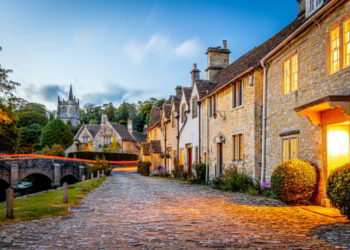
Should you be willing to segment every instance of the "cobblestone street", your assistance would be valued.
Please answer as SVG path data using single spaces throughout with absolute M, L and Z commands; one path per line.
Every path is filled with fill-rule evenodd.
M 163 179 L 142 177 L 135 174 L 118 174 L 112 176 L 99 188 L 85 198 L 84 203 L 95 210 L 88 212 L 78 212 L 68 216 L 44 219 L 5 226 L 0 229 L 0 248 L 33 249 L 113 249 L 130 247 L 135 249 L 142 248 L 192 249 L 211 248 L 239 248 L 254 249 L 258 248 L 293 249 L 312 249 L 340 247 L 350 247 L 350 225 L 343 219 L 333 219 L 315 214 L 297 207 L 287 207 L 277 201 L 261 198 L 256 198 L 239 194 L 224 193 L 204 186 L 186 185 L 175 181 Z

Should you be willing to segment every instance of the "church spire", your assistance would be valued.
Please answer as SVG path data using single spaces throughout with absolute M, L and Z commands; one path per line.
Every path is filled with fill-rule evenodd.
M 73 95 L 72 88 L 72 84 L 70 84 L 69 98 L 69 101 L 73 101 Z

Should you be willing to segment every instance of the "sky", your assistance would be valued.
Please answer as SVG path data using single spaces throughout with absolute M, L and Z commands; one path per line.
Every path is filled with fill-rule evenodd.
M 67 99 L 70 84 L 73 84 L 73 92 L 80 100 L 81 106 L 87 103 L 101 104 L 111 102 L 117 105 L 124 101 L 135 102 L 151 97 L 165 98 L 174 93 L 176 85 L 190 86 L 192 64 L 197 63 L 201 73 L 201 79 L 205 78 L 204 71 L 207 65 L 206 51 L 208 47 L 221 46 L 223 40 L 228 40 L 228 46 L 231 51 L 230 62 L 232 62 L 282 29 L 296 18 L 297 7 L 296 0 L 243 1 L 231 0 L 113 0 L 0 0 L 0 45 L 3 49 L 0 53 L 0 65 L 4 68 L 13 70 L 10 78 L 22 84 L 17 90 L 17 94 L 28 101 L 45 104 L 49 110 L 55 110 L 57 106 L 57 96 Z

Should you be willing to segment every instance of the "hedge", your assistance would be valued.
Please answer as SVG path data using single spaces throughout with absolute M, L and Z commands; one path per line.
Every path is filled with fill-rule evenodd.
M 72 152 L 68 154 L 69 159 L 70 158 L 74 158 L 90 160 L 96 160 L 97 156 L 100 159 L 104 158 L 105 159 L 108 161 L 137 161 L 138 159 L 138 155 L 134 154 L 126 153 L 120 153 L 100 152 Z

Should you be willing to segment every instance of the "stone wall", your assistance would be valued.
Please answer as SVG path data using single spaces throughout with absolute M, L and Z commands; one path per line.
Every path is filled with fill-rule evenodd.
M 207 133 L 209 133 L 209 172 L 210 178 L 215 178 L 215 170 L 217 166 L 217 139 L 220 135 L 224 137 L 223 150 L 223 159 L 224 169 L 231 166 L 236 166 L 241 170 L 246 172 L 253 177 L 260 177 L 261 151 L 261 132 L 262 92 L 263 74 L 261 68 L 253 73 L 256 79 L 252 87 L 248 85 L 248 76 L 244 76 L 244 92 L 243 105 L 236 108 L 232 108 L 232 85 L 227 86 L 217 94 L 217 109 L 221 114 L 217 113 L 217 118 L 209 118 L 209 131 L 207 131 L 207 122 L 208 112 L 207 101 L 201 103 L 202 110 L 201 117 L 202 156 L 203 160 L 207 150 Z M 243 134 L 244 156 L 244 161 L 233 162 L 233 135 Z
M 313 24 L 306 32 L 287 46 L 276 56 L 268 62 L 269 66 L 268 74 L 267 109 L 267 179 L 269 180 L 273 171 L 282 161 L 282 138 L 279 134 L 294 130 L 298 130 L 299 146 L 299 158 L 303 160 L 310 161 L 323 170 L 325 157 L 323 153 L 322 134 L 322 130 L 320 126 L 312 125 L 308 118 L 302 117 L 294 110 L 295 108 L 330 95 L 350 95 L 350 68 L 344 69 L 334 74 L 330 75 L 328 69 L 328 45 L 330 28 L 341 21 L 350 14 L 350 2 L 348 1 L 320 22 L 320 28 L 317 24 Z M 298 90 L 285 95 L 281 92 L 282 75 L 282 64 L 287 57 L 294 53 L 298 53 L 299 69 Z M 324 195 L 324 180 L 323 171 L 321 171 L 321 178 L 320 193 Z

